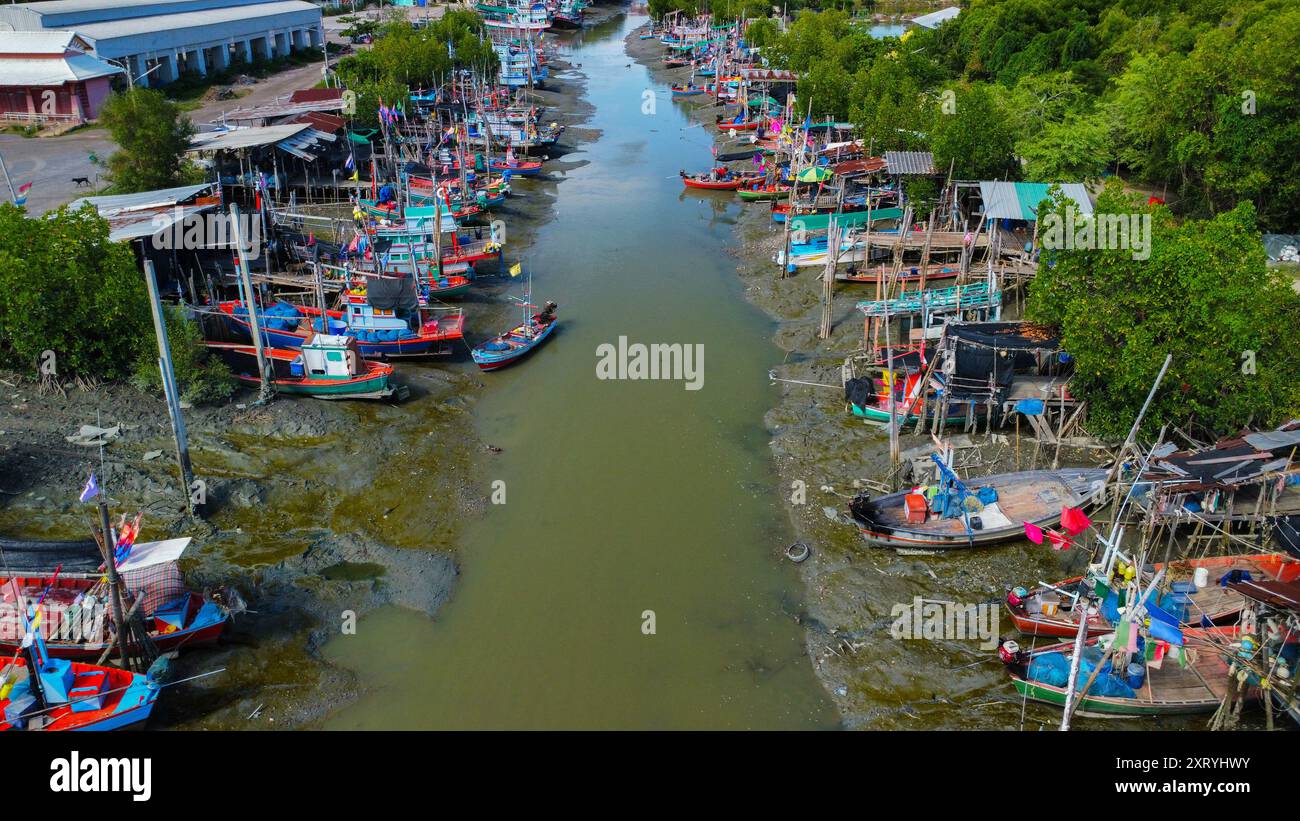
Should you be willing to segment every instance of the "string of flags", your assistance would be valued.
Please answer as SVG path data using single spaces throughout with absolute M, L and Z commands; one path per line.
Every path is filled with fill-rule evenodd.
M 1074 545 L 1073 538 L 1092 526 L 1092 522 L 1081 509 L 1063 506 L 1060 523 L 1064 533 L 1054 530 L 1042 528 L 1030 522 L 1025 522 L 1024 526 L 1026 537 L 1035 544 L 1043 544 L 1045 540 L 1051 543 L 1053 549 L 1064 550 Z

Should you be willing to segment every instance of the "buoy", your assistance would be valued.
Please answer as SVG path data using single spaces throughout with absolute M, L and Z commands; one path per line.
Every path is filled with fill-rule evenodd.
M 811 553 L 810 547 L 805 543 L 801 541 L 794 543 L 787 547 L 785 553 L 786 557 L 795 563 L 801 563 L 808 559 Z

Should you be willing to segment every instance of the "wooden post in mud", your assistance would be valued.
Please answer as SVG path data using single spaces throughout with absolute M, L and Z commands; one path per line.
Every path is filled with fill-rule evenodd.
M 134 670 L 135 666 L 128 652 L 126 632 L 129 628 L 123 604 L 122 587 L 121 579 L 117 572 L 108 510 L 102 491 L 98 500 L 98 506 L 101 532 L 99 542 L 102 557 L 105 563 L 105 573 L 109 587 L 112 592 L 111 601 L 115 624 L 115 629 L 121 666 L 127 670 Z M 189 492 L 187 487 L 184 492 L 188 499 Z
M 832 321 L 833 285 L 838 260 L 841 233 L 838 222 L 831 217 L 828 228 L 828 246 L 827 261 L 823 275 L 821 324 L 819 330 L 819 338 L 824 340 L 830 337 Z
M 238 204 L 231 204 L 229 213 L 232 233 L 236 247 L 239 264 L 239 280 L 244 292 L 244 298 L 250 324 L 250 333 L 253 339 L 260 379 L 259 395 L 256 404 L 264 404 L 270 399 L 269 367 L 264 351 L 261 327 L 256 302 L 256 296 L 251 283 L 249 267 L 243 234 L 240 228 L 240 212 Z
M 182 494 L 186 501 L 187 510 L 192 516 L 198 513 L 192 501 L 191 489 L 194 481 L 187 441 L 187 435 L 175 381 L 171 352 L 163 309 L 159 294 L 153 261 L 146 259 L 143 266 L 159 352 L 158 360 L 164 396 L 167 406 L 176 449 L 177 461 L 182 483 Z M 109 544 L 110 562 L 112 546 Z M 105 540 L 109 536 L 105 531 Z

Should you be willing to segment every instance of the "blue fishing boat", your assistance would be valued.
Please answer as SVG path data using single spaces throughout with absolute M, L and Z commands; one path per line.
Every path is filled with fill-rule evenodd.
M 548 302 L 543 310 L 529 317 L 518 326 L 473 348 L 470 355 L 482 371 L 497 370 L 523 358 L 547 339 L 558 324 L 556 313 L 558 306 L 553 302 Z M 525 312 L 529 305 L 524 301 Z

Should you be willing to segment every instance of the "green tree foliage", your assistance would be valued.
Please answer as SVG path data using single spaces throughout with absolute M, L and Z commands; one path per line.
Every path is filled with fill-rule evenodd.
M 195 172 L 186 160 L 186 153 L 195 130 L 188 117 L 182 115 L 178 106 L 166 99 L 162 92 L 154 89 L 135 87 L 126 92 L 112 95 L 100 112 L 100 121 L 108 130 L 118 148 L 108 160 L 109 177 L 116 193 L 129 193 L 177 186 L 194 180 Z
M 937 106 L 931 131 L 931 144 L 936 168 L 944 170 L 951 168 L 953 178 L 970 180 L 1016 178 L 1019 169 L 1013 159 L 1014 137 L 1005 108 L 996 89 L 984 82 L 956 88 L 951 100 L 953 107 Z
M 1097 214 L 1149 214 L 1153 223 L 1149 260 L 1135 260 L 1131 250 L 1044 250 L 1052 264 L 1041 266 L 1029 289 L 1028 317 L 1060 326 L 1064 346 L 1075 356 L 1077 367 L 1071 390 L 1089 402 L 1089 426 L 1095 434 L 1122 438 L 1133 421 L 1167 353 L 1175 357 L 1150 418 L 1181 423 L 1190 418 L 1220 433 L 1246 425 L 1269 426 L 1300 414 L 1300 386 L 1295 379 L 1300 361 L 1294 330 L 1300 326 L 1300 298 L 1276 271 L 1267 267 L 1253 206 L 1248 201 L 1211 219 L 1177 222 L 1165 207 L 1147 205 L 1111 186 L 1097 199 Z M 1064 220 L 1065 198 L 1058 198 L 1049 209 Z
M 492 76 L 498 68 L 498 58 L 483 35 L 482 19 L 475 13 L 467 10 L 452 10 L 426 27 L 418 29 L 403 19 L 390 20 L 381 27 L 372 47 L 342 59 L 336 68 L 344 84 L 358 94 L 356 122 L 373 127 L 379 123 L 377 114 L 381 98 L 386 106 L 405 102 L 412 88 L 428 88 L 448 78 L 454 70 L 467 69 L 484 76 Z
M 59 378 L 76 375 L 116 378 L 129 374 L 142 339 L 152 339 L 145 287 L 129 245 L 108 240 L 109 225 L 90 207 L 71 212 L 66 207 L 39 219 L 29 219 L 21 208 L 0 204 L 0 357 L 6 365 L 23 371 L 34 368 L 44 350 L 55 352 Z
M 233 374 L 219 358 L 210 356 L 197 323 L 189 319 L 178 306 L 164 306 L 164 313 L 175 378 L 183 399 L 194 404 L 208 403 L 227 399 L 233 394 L 237 384 Z M 136 359 L 134 380 L 141 389 L 161 390 L 161 373 L 159 368 L 156 339 L 151 327 L 147 339 Z
M 800 12 L 790 30 L 763 52 L 775 66 L 800 71 L 799 98 L 803 107 L 811 100 L 814 114 L 851 119 L 878 151 L 889 149 L 951 151 L 964 137 L 932 116 L 943 88 L 972 88 L 982 116 L 997 105 L 1006 116 L 1011 139 L 1006 162 L 986 156 L 971 164 L 973 169 L 1017 168 L 1023 159 L 1025 177 L 1044 181 L 1092 179 L 1110 171 L 1168 192 L 1171 205 L 1180 215 L 1202 218 L 1233 208 L 1240 200 L 1251 200 L 1266 231 L 1300 232 L 1300 28 L 1300 6 L 1291 0 L 970 0 L 959 16 L 934 30 L 912 29 L 899 39 L 870 40 L 866 26 L 838 10 Z M 994 131 L 998 150 L 1008 149 L 1002 129 Z

